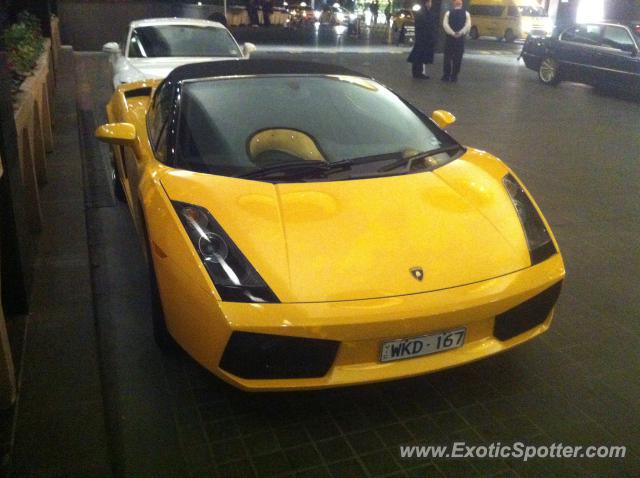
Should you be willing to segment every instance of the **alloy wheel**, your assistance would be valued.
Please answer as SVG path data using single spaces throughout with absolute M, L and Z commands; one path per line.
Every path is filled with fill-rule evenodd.
M 556 84 L 559 82 L 558 73 L 558 65 L 556 61 L 552 58 L 547 57 L 543 60 L 540 65 L 539 70 L 539 77 L 540 81 L 546 84 Z

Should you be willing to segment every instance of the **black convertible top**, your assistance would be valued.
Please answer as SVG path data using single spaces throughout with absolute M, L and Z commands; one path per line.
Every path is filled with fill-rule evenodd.
M 345 75 L 361 77 L 367 76 L 338 65 L 332 65 L 310 62 L 267 59 L 250 59 L 248 60 L 231 60 L 204 62 L 184 65 L 176 68 L 170 72 L 166 79 L 166 83 L 175 84 L 185 80 L 240 75 L 298 74 Z

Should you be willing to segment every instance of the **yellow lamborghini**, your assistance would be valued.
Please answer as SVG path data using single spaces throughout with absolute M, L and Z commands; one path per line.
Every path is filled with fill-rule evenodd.
M 97 138 L 113 145 L 116 194 L 127 201 L 150 263 L 154 329 L 160 345 L 177 343 L 208 370 L 229 383 L 246 390 L 310 389 L 380 381 L 419 375 L 481 359 L 532 339 L 549 328 L 565 272 L 558 246 L 542 214 L 520 180 L 504 163 L 487 153 L 461 145 L 443 130 L 456 119 L 440 109 L 429 117 L 374 80 L 338 66 L 269 60 L 205 62 L 176 68 L 165 80 L 120 85 L 107 106 L 109 124 L 98 127 Z

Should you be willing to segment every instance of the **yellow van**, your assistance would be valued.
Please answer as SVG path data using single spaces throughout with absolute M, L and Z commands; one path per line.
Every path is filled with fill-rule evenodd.
M 471 38 L 476 39 L 481 36 L 490 36 L 510 42 L 526 38 L 529 34 L 539 36 L 551 34 L 553 26 L 550 19 L 542 6 L 535 0 L 472 0 L 468 9 L 471 16 L 472 27 L 469 34 Z

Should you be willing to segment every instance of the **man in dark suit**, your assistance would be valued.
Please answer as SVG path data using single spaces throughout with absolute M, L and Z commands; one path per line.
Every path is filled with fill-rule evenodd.
M 415 42 L 412 50 L 406 61 L 412 63 L 412 76 L 417 79 L 427 79 L 430 77 L 424 74 L 424 65 L 433 63 L 436 40 L 436 29 L 437 21 L 435 16 L 431 10 L 431 0 L 423 0 L 420 10 L 415 15 Z

